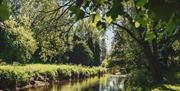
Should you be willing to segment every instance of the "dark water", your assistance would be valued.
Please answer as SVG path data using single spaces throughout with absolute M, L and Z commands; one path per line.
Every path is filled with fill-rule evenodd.
M 106 75 L 101 77 L 97 77 L 89 78 L 84 80 L 72 81 L 61 82 L 53 85 L 51 86 L 44 87 L 32 88 L 26 89 L 21 91 L 124 91 L 122 90 L 123 86 L 123 81 L 122 77 L 115 75 Z

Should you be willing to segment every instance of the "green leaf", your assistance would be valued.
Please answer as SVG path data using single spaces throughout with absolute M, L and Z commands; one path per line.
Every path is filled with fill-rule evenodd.
M 92 14 L 89 19 L 89 20 L 92 24 L 96 26 L 98 22 L 102 20 L 102 18 L 99 12 L 95 13 L 97 14 Z
M 80 9 L 81 8 L 76 5 L 74 5 L 70 8 L 70 12 L 71 10 L 70 16 L 75 15 L 76 19 L 76 20 L 80 20 L 80 19 L 84 18 L 85 14 L 85 12 L 84 11 Z
M 111 17 L 112 16 L 107 16 L 106 18 L 106 22 L 109 24 L 113 21 Z
M 95 18 L 93 22 L 97 22 L 101 20 L 102 19 L 100 13 L 98 11 L 95 16 Z
M 174 18 L 174 15 L 172 15 L 167 24 L 166 28 L 168 35 L 171 35 L 176 28 L 176 25 L 173 18 Z
M 147 24 L 149 21 L 148 17 L 146 16 L 146 12 L 144 11 L 139 12 L 136 16 L 135 15 L 134 21 L 138 21 L 136 22 L 140 23 L 141 26 L 145 28 L 146 28 Z
M 139 22 L 135 22 L 135 27 L 138 28 L 140 27 L 140 23 Z
M 145 41 L 150 41 L 154 39 L 155 38 L 156 38 L 155 34 L 152 32 L 148 32 L 145 37 Z
M 9 8 L 7 4 L 7 1 L 5 0 L 1 0 L 0 7 L 0 21 L 5 21 L 3 20 L 9 19 L 10 13 L 9 12 Z

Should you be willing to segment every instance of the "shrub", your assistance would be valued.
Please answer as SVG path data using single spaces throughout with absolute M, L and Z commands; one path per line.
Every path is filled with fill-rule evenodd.
M 42 81 L 51 83 L 52 82 L 56 80 L 65 80 L 89 77 L 92 76 L 103 74 L 106 72 L 106 69 L 101 67 L 92 67 L 92 68 L 79 65 L 78 66 L 72 65 L 56 65 L 44 64 L 46 65 L 38 64 L 31 64 L 33 65 L 17 66 L 19 65 L 14 66 L 10 65 L 0 66 L 0 87 L 1 89 L 14 88 L 15 86 L 20 87 L 24 86 L 30 83 L 30 81 Z
M 60 57 L 63 55 L 66 49 L 66 45 L 65 47 L 64 42 L 61 35 L 61 32 L 53 30 L 47 31 L 48 30 L 43 30 L 39 33 L 36 32 L 36 38 L 38 42 L 39 51 L 38 55 L 39 55 L 40 60 L 46 63 L 48 62 L 53 63 L 60 63 L 61 59 Z
M 36 46 L 36 42 L 34 38 L 33 39 L 33 34 L 29 28 L 26 28 L 22 26 L 18 26 L 17 22 L 13 20 L 9 20 L 5 21 L 5 29 L 0 30 L 0 37 L 1 35 L 0 40 L 4 41 L 3 42 L 3 48 L 2 46 L 0 47 L 3 52 L 3 55 L 4 59 L 9 60 L 12 62 L 12 61 L 16 61 L 21 63 L 25 63 L 26 62 L 30 59 L 31 59 L 32 54 L 34 53 L 37 47 Z
M 128 86 L 126 87 L 127 91 L 143 91 L 152 85 L 153 81 L 150 73 L 145 69 L 141 70 L 136 70 L 131 72 L 128 77 L 125 83 L 125 86 Z
M 87 46 L 88 45 L 83 42 L 78 42 L 80 41 L 76 42 L 73 49 L 71 54 L 70 55 L 70 59 L 72 63 L 76 64 L 80 64 L 88 66 L 92 66 L 93 65 L 93 61 L 94 57 L 93 59 L 93 54 L 89 47 Z

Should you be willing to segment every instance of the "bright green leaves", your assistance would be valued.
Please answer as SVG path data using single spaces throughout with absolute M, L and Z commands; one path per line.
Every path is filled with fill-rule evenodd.
M 140 23 L 139 22 L 135 22 L 135 28 L 139 28 L 140 27 Z
M 33 31 L 32 33 L 31 29 L 25 27 L 27 26 L 21 26 L 21 24 L 13 20 L 6 20 L 5 22 L 4 20 L 5 29 L 1 30 L 0 29 L 0 33 L 2 37 L 4 40 L 4 46 L 5 46 L 9 49 L 7 50 L 3 50 L 4 54 L 7 55 L 8 59 L 9 62 L 9 60 L 13 61 L 16 61 L 22 63 L 28 62 L 29 61 L 36 50 L 37 48 L 37 43 L 33 36 Z
M 0 21 L 4 21 L 4 20 L 8 19 L 10 14 L 9 13 L 9 8 L 7 4 L 7 1 L 5 0 L 0 0 Z
M 92 14 L 89 18 L 89 21 L 92 26 L 98 28 L 100 30 L 105 30 L 106 28 L 106 24 L 103 20 L 102 22 L 102 17 L 99 12 L 96 12 L 96 14 Z
M 113 21 L 111 17 L 112 16 L 109 16 L 105 18 L 106 22 L 109 24 Z
M 96 26 L 99 30 L 103 30 L 101 29 L 105 30 L 106 28 L 106 23 L 102 21 L 102 18 L 99 12 L 97 12 L 93 20 L 93 21 L 96 25 Z
M 102 20 L 101 17 L 100 13 L 98 11 L 94 16 L 93 22 L 97 23 L 97 22 Z

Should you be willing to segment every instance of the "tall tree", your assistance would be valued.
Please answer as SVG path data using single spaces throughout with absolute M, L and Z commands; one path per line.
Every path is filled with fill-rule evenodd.
M 159 67 L 160 54 L 161 54 L 160 50 L 166 45 L 169 45 L 176 40 L 175 36 L 180 33 L 179 32 L 179 8 L 178 10 L 180 1 L 176 0 L 171 1 L 169 0 L 137 0 L 92 0 L 94 1 L 88 0 L 75 0 L 68 2 L 69 6 L 69 8 L 75 16 L 77 20 L 82 19 L 88 17 L 95 23 L 98 28 L 106 28 L 106 24 L 110 24 L 114 25 L 118 28 L 120 28 L 127 32 L 143 49 L 143 53 L 145 54 L 148 64 L 148 66 L 152 74 L 153 74 L 153 78 L 157 80 L 158 81 L 162 81 L 161 71 Z M 166 9 L 166 11 L 163 10 Z
M 106 43 L 104 36 L 101 41 L 101 46 L 100 44 L 101 48 L 101 60 L 104 60 L 107 54 Z

